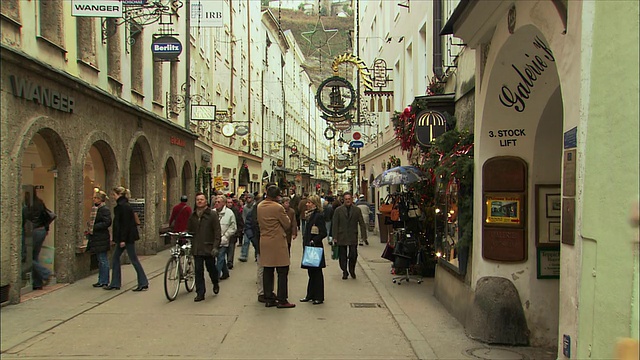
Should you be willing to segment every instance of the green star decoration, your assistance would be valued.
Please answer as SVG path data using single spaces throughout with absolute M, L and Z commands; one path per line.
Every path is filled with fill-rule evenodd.
M 324 24 L 319 16 L 318 19 L 313 30 L 301 33 L 302 37 L 309 42 L 308 50 L 306 56 L 309 56 L 318 52 L 327 54 L 328 56 L 332 56 L 332 50 L 331 52 L 330 42 L 338 33 L 338 29 L 332 29 L 326 30 Z M 319 23 L 321 25 L 322 29 L 317 28 Z M 328 53 L 324 49 L 325 45 L 328 49 Z M 315 35 L 320 32 L 322 30 L 320 36 Z

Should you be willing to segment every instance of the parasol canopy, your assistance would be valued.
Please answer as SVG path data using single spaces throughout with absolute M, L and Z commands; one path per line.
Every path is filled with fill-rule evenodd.
M 392 168 L 385 171 L 374 179 L 372 183 L 375 187 L 394 185 L 405 185 L 428 179 L 427 176 L 418 168 L 414 166 L 397 166 L 399 167 Z

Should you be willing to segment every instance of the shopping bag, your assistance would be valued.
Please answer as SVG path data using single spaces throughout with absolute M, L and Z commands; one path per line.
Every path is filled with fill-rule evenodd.
M 304 252 L 302 260 L 302 265 L 309 267 L 320 267 L 321 259 L 323 255 L 323 247 L 304 246 Z
M 387 244 L 381 255 L 381 257 L 390 261 L 395 261 L 394 249 L 388 242 Z
M 334 260 L 338 260 L 339 258 L 339 249 L 338 245 L 334 243 L 334 245 L 332 245 L 332 259 Z

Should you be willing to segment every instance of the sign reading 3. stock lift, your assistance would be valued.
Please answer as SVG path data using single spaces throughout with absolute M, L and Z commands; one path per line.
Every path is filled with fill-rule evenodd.
M 178 61 L 178 57 L 182 51 L 182 45 L 180 41 L 176 38 L 172 36 L 161 36 L 154 39 L 151 46 L 153 55 L 155 61 Z

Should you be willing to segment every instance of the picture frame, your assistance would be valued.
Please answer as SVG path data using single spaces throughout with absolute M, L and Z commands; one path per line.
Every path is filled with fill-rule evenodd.
M 546 218 L 560 218 L 561 212 L 561 202 L 560 189 L 558 186 L 558 193 L 549 193 L 545 194 L 545 200 Z
M 548 236 L 549 242 L 558 243 L 560 242 L 561 238 L 561 225 L 560 221 L 549 221 L 548 224 Z
M 539 248 L 537 250 L 536 268 L 537 266 L 537 279 L 560 279 L 560 247 L 551 249 Z
M 523 223 L 523 198 L 522 194 L 506 193 L 504 194 L 497 194 L 485 195 L 485 223 L 490 224 L 499 225 L 516 226 L 521 227 Z
M 560 184 L 535 184 L 535 219 L 536 247 L 549 247 L 554 248 L 560 246 L 561 234 L 561 224 L 560 219 L 561 211 L 561 189 Z

